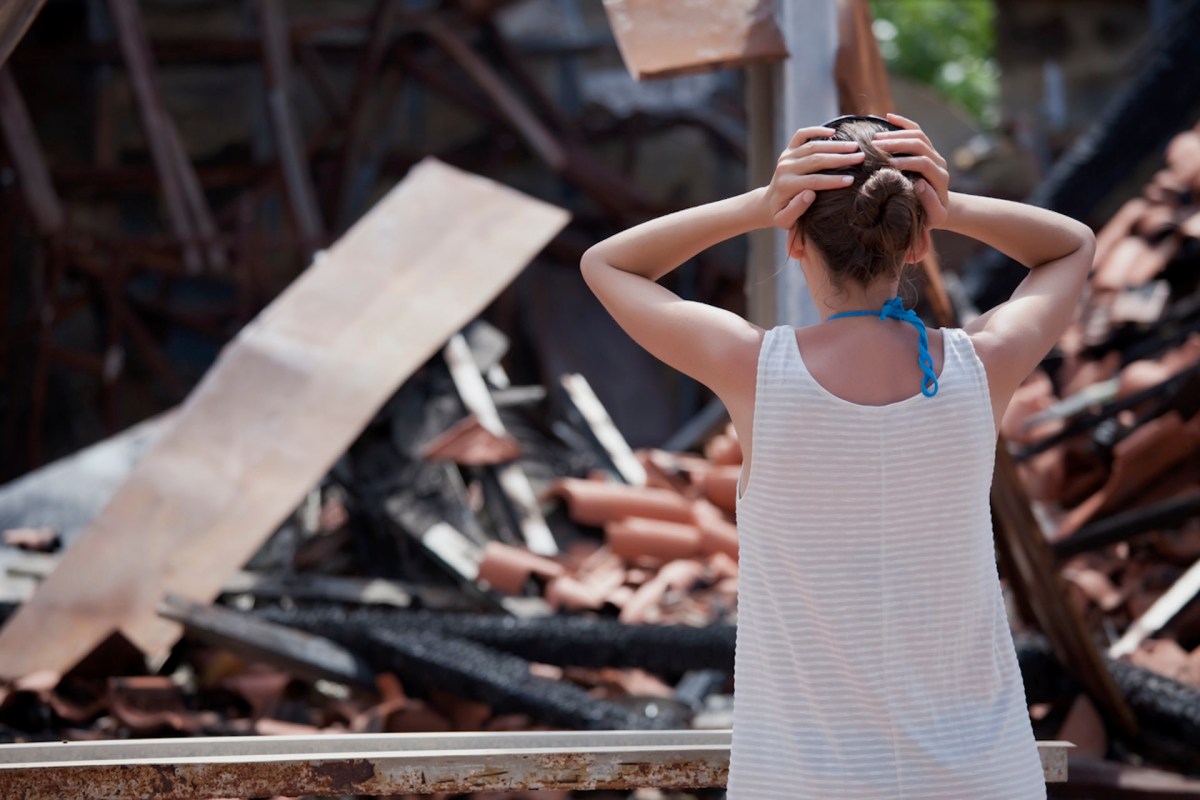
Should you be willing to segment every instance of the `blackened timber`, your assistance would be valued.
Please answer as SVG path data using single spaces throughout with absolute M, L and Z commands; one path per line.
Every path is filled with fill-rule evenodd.
M 268 609 L 258 612 L 267 620 L 307 629 L 337 619 L 337 624 L 364 635 L 372 629 L 407 630 L 430 630 L 454 637 L 463 638 L 537 662 L 566 666 L 597 667 L 635 667 L 662 674 L 680 673 L 694 669 L 733 670 L 736 625 L 714 624 L 703 626 L 646 624 L 632 625 L 610 619 L 565 615 L 521 619 L 494 614 L 460 613 L 376 608 L 334 612 L 326 608 L 302 608 L 298 609 Z
M 1183 390 L 1194 388 L 1195 382 L 1200 376 L 1200 364 L 1195 364 L 1161 382 L 1123 398 L 1107 404 L 1097 412 L 1079 418 L 1065 425 L 1062 429 L 1047 437 L 1024 447 L 1012 456 L 1015 461 L 1020 463 L 1073 437 L 1095 429 L 1102 423 L 1115 416 L 1121 411 L 1132 408 L 1151 400 L 1159 401 L 1151 414 L 1140 418 L 1138 422 L 1144 422 L 1150 417 L 1159 415 L 1176 405 L 1186 405 L 1196 402 L 1195 393 Z M 1183 414 L 1185 419 L 1191 414 Z
M 1177 3 L 1171 21 L 1154 33 L 1154 38 L 1141 51 L 1146 57 L 1141 69 L 1122 86 L 1088 128 L 1056 162 L 1050 173 L 1025 201 L 1085 221 L 1146 154 L 1160 151 L 1171 136 L 1189 123 L 1200 100 L 1200 81 L 1194 79 L 1200 66 L 1200 0 Z M 964 267 L 963 285 L 982 312 L 1009 298 L 1028 271 L 998 251 L 990 250 Z
M 1172 765 L 1195 769 L 1200 763 L 1200 690 L 1122 660 L 1102 656 L 1105 668 L 1139 724 L 1139 734 L 1126 739 L 1132 748 L 1158 763 L 1166 763 L 1164 755 L 1169 747 Z M 1052 645 L 1043 634 L 1019 633 L 1013 637 L 1020 668 L 1024 679 L 1027 698 L 1030 703 L 1048 702 L 1068 698 L 1082 687 L 1053 653 Z
M 274 665 L 309 679 L 326 679 L 366 689 L 374 689 L 375 673 L 361 657 L 334 641 L 317 635 L 276 624 L 257 617 L 217 606 L 205 606 L 168 593 L 158 608 L 158 613 L 166 618 L 183 624 L 188 634 L 200 640 L 242 656 Z
M 652 729 L 664 727 L 665 721 L 649 718 L 613 703 L 593 698 L 583 688 L 564 681 L 548 679 L 531 673 L 529 660 L 432 628 L 353 625 L 347 623 L 351 616 L 337 609 L 319 609 L 291 617 L 295 627 L 332 638 L 363 654 L 377 670 L 395 672 L 405 682 L 426 690 L 436 687 L 466 698 L 487 701 L 498 713 L 523 712 L 549 723 L 587 730 L 630 729 Z M 286 620 L 286 613 L 264 614 L 267 619 Z
M 1200 492 L 1193 492 L 1146 506 L 1115 514 L 1081 528 L 1069 536 L 1050 545 L 1056 557 L 1063 560 L 1082 552 L 1099 549 L 1152 531 L 1177 528 L 1200 516 Z

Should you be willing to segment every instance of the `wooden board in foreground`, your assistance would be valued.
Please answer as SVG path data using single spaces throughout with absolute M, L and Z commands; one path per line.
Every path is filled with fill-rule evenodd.
M 774 5 L 770 0 L 604 0 L 604 5 L 623 60 L 635 79 L 660 78 L 784 59 L 789 55 L 782 34 L 776 23 Z
M 145 455 L 123 485 L 63 556 L 62 562 L 0 631 L 0 677 L 16 678 L 41 669 L 65 672 L 116 629 L 155 661 L 176 641 L 180 627 L 155 615 L 155 606 L 166 591 L 201 602 L 210 602 L 327 471 L 399 385 L 496 296 L 567 222 L 567 212 L 477 176 L 427 158 L 226 346 L 220 358 L 180 408 L 174 423 Z

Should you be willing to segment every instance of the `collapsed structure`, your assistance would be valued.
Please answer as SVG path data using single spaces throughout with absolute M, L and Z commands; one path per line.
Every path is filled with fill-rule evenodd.
M 290 112 L 289 48 L 317 76 L 320 64 L 274 2 L 260 6 L 278 171 L 300 248 L 314 263 L 232 342 L 203 383 L 167 419 L 96 449 L 138 446 L 118 459 L 106 494 L 72 496 L 98 458 L 53 465 L 0 493 L 0 515 L 43 530 L 10 531 L 5 558 L 11 616 L 0 634 L 0 726 L 9 740 L 252 733 L 727 728 L 736 615 L 737 545 L 733 503 L 741 452 L 718 408 L 688 425 L 662 449 L 630 449 L 582 375 L 555 375 L 543 385 L 515 386 L 501 365 L 509 342 L 476 316 L 544 246 L 577 255 L 561 209 L 436 162 L 424 162 L 334 245 L 328 233 L 361 202 L 353 175 L 379 162 L 362 141 L 370 118 L 367 89 L 393 57 L 425 82 L 513 131 L 549 170 L 586 195 L 614 225 L 660 209 L 563 129 L 552 102 L 538 96 L 487 18 L 498 4 L 468 3 L 413 16 L 383 2 L 374 17 L 346 127 L 339 206 L 321 209 Z M 1071 769 L 1093 791 L 1163 778 L 1113 766 L 1114 756 L 1180 772 L 1200 772 L 1200 622 L 1196 610 L 1197 365 L 1195 278 L 1200 135 L 1193 130 L 1173 141 L 1164 170 L 1103 229 L 1090 293 L 1055 362 L 1023 385 L 1002 432 L 997 488 L 998 542 L 1037 739 L 1071 741 L 1080 752 Z M 218 271 L 238 250 L 214 235 L 197 181 L 164 112 L 136 4 L 113 1 L 110 8 L 127 68 L 142 78 L 135 86 L 176 239 L 149 259 L 164 270 Z M 45 233 L 58 236 L 66 226 L 15 81 L 0 72 L 0 115 L 32 216 Z M 81 235 L 65 235 L 52 269 L 124 280 L 95 262 L 127 246 Z M 486 102 L 388 41 L 399 32 L 419 38 L 471 77 Z M 846 58 L 842 81 L 887 88 L 878 58 Z M 779 43 L 756 17 L 742 34 L 779 59 Z M 39 519 L 38 505 L 75 509 L 80 526 Z M 846 2 L 847 22 L 863 42 L 865 4 Z M 615 3 L 611 12 L 636 21 L 655 4 Z M 110 370 L 48 347 L 44 359 Z M 60 556 L 24 552 L 52 547 L 57 532 L 71 543 Z M 501 60 L 522 93 L 503 81 L 484 53 Z M 448 21 L 470 21 L 479 45 Z M 69 297 L 50 294 L 49 307 L 66 311 Z M 143 337 L 142 354 L 155 364 L 154 342 Z M 138 329 L 137 315 L 125 315 L 125 336 Z M 647 71 L 688 69 L 688 59 Z

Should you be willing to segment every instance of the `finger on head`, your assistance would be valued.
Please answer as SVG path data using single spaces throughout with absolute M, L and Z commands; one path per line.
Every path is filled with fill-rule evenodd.
M 847 175 L 835 175 L 815 173 L 799 177 L 798 184 L 810 190 L 820 190 L 844 188 L 854 182 L 853 176 Z
M 798 158 L 817 153 L 845 153 L 859 150 L 858 142 L 842 140 L 815 140 L 800 144 L 798 147 L 786 149 L 780 159 L 785 160 L 791 158 Z
M 905 147 L 924 148 L 928 148 L 928 144 L 924 140 L 916 138 L 910 137 L 901 138 L 897 137 L 891 137 L 884 139 L 879 139 L 872 142 L 880 149 L 885 149 L 889 150 L 900 149 Z
M 893 112 L 888 112 L 886 118 L 891 122 L 905 128 L 914 129 L 919 129 L 920 126 L 914 121 Z
M 813 150 L 830 151 L 839 151 L 851 149 L 858 149 L 860 146 L 858 142 L 853 140 L 811 140 L 801 145 L 796 149 L 804 148 Z
M 789 142 L 789 147 L 796 147 L 809 139 L 830 137 L 836 133 L 833 129 L 822 126 L 813 126 L 811 127 L 801 128 L 796 131 Z

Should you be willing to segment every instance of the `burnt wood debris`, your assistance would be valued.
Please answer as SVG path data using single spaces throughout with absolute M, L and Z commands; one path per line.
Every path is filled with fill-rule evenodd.
M 692 387 L 677 391 L 678 412 L 652 443 L 632 446 L 611 403 L 626 390 L 612 368 L 580 369 L 582 345 L 555 334 L 583 306 L 565 287 L 590 241 L 681 204 L 633 176 L 656 136 L 687 130 L 731 175 L 745 173 L 747 121 L 738 113 L 646 107 L 623 116 L 578 102 L 580 64 L 605 52 L 643 79 L 778 62 L 788 51 L 766 2 L 711 3 L 708 38 L 661 44 L 679 4 L 609 0 L 595 11 L 616 36 L 568 19 L 570 39 L 513 40 L 498 19 L 515 1 L 372 2 L 334 16 L 277 0 L 231 3 L 243 32 L 162 35 L 160 4 L 105 0 L 76 4 L 14 0 L 0 10 L 0 249 L 29 275 L 0 277 L 0 300 L 20 311 L 0 328 L 0 367 L 6 414 L 0 500 L 0 742 L 285 734 L 725 729 L 730 727 L 738 582 L 736 493 L 742 450 L 722 408 Z M 992 502 L 996 549 L 1036 739 L 1073 742 L 1065 797 L 1194 796 L 1200 789 L 1200 161 L 1194 81 L 1173 111 L 1160 115 L 1160 139 L 1140 135 L 1141 170 L 1092 175 L 1119 144 L 1096 128 L 1033 199 L 1051 206 L 1117 209 L 1097 224 L 1097 262 L 1066 336 L 1016 394 L 999 434 Z M 206 68 L 240 70 L 255 92 L 260 124 L 220 157 L 197 158 L 171 87 Z M 865 0 L 842 0 L 836 79 L 845 112 L 878 111 L 893 103 Z M 37 74 L 53 62 L 86 77 L 93 129 L 84 159 L 62 157 Z M 947 290 L 936 256 L 920 266 L 922 315 L 937 325 L 961 325 L 999 298 L 995 255 L 962 278 L 974 299 Z M 1188 0 L 1155 58 L 1116 100 L 1109 121 L 1165 91 L 1191 57 L 1200 3 Z M 734 250 L 703 253 L 683 293 L 740 308 L 742 272 Z M 51 434 L 63 412 L 55 385 L 65 377 L 106 437 L 68 456 Z M 434 108 L 469 135 L 396 130 Z M 177 344 L 203 340 L 214 356 L 203 377 Z M 652 365 L 628 378 L 662 389 Z

